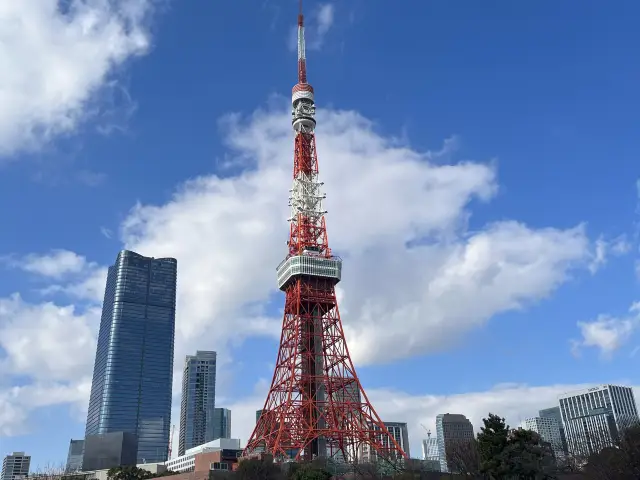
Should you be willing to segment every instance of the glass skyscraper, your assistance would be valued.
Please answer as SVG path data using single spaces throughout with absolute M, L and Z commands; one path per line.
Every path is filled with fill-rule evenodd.
M 176 294 L 177 260 L 172 258 L 148 258 L 131 251 L 123 250 L 118 254 L 115 264 L 109 267 L 98 339 L 85 436 L 117 432 L 128 432 L 136 435 L 138 444 L 138 463 L 162 462 L 167 459 L 170 430 Z
M 185 451 L 211 441 L 215 439 L 215 424 L 214 420 L 215 410 L 216 355 L 215 351 L 197 351 L 195 356 L 190 355 L 186 356 L 183 372 L 182 392 L 180 422 L 179 455 L 184 455 Z
M 214 424 L 214 439 L 224 438 L 229 439 L 231 438 L 231 410 L 224 408 L 215 408 L 213 420 Z

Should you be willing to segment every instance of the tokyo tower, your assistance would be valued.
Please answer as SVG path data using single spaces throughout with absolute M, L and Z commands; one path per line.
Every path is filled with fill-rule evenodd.
M 329 249 L 323 205 L 326 195 L 321 192 L 314 130 L 316 126 L 313 88 L 307 81 L 303 15 L 301 9 L 298 18 L 298 82 L 292 89 L 292 126 L 295 134 L 294 147 L 293 180 L 289 201 L 291 209 L 288 253 L 277 269 L 277 284 L 286 296 L 280 344 L 272 382 L 260 417 L 244 451 L 243 457 L 260 452 L 271 453 L 276 461 L 308 461 L 321 456 L 351 463 L 384 460 L 393 464 L 407 457 L 375 412 L 360 383 L 348 350 L 336 300 L 335 286 L 341 279 L 342 260 Z

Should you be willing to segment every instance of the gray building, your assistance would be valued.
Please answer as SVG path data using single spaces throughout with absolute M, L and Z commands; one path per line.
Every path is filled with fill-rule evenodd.
M 139 443 L 135 434 L 128 432 L 111 432 L 106 434 L 90 435 L 85 438 L 83 459 L 82 466 L 82 471 L 89 471 L 104 470 L 121 466 L 134 466 L 139 463 L 156 463 L 154 462 L 149 462 L 143 457 L 142 461 L 138 462 L 137 448 Z
M 552 408 L 543 409 L 539 411 L 539 417 L 544 418 L 552 418 L 556 420 L 558 424 L 560 432 L 561 447 L 562 451 L 565 455 L 568 454 L 568 448 L 567 444 L 565 431 L 560 410 L 560 407 L 550 407 Z
M 13 452 L 13 453 L 4 457 L 2 465 L 2 470 L 0 480 L 24 480 L 29 474 L 30 463 L 31 457 L 23 452 Z
M 224 438 L 228 439 L 232 438 L 231 435 L 231 410 L 224 408 L 215 408 L 213 416 L 214 430 L 214 439 Z
M 465 449 L 468 449 L 474 437 L 473 425 L 463 414 L 437 414 L 436 421 L 436 427 L 440 468 L 442 472 L 447 472 L 456 473 L 456 457 L 460 454 L 464 454 Z
M 405 453 L 410 458 L 410 452 L 408 432 L 407 423 L 401 422 L 383 422 L 390 435 Z M 379 460 L 377 452 L 366 444 L 362 445 L 363 461 L 374 462 Z M 384 449 L 392 449 L 392 443 L 388 435 L 380 435 L 378 439 L 381 442 Z M 379 426 L 373 425 L 373 430 L 380 430 Z
M 214 440 L 215 435 L 214 428 L 215 393 L 216 373 L 216 351 L 197 351 L 195 356 L 186 355 L 183 373 L 179 441 L 179 455 L 184 455 L 185 451 L 192 448 Z
M 97 345 L 85 437 L 117 432 L 126 432 L 136 435 L 138 463 L 152 463 L 165 461 L 167 457 L 170 432 L 175 321 L 177 261 L 172 258 L 152 258 L 143 256 L 131 251 L 123 250 L 118 254 L 115 264 L 109 267 Z
M 261 408 L 260 410 L 256 410 L 256 424 L 257 424 L 260 417 L 263 411 Z
M 84 445 L 84 440 L 77 440 L 71 439 L 70 442 L 66 465 L 65 469 L 65 473 L 70 473 L 77 472 L 82 470 L 83 457 Z
M 587 456 L 593 453 L 598 453 L 604 448 L 613 444 L 627 428 L 640 423 L 638 412 L 632 388 L 628 387 L 611 385 L 599 386 L 567 393 L 559 397 L 560 409 L 565 430 L 569 453 Z

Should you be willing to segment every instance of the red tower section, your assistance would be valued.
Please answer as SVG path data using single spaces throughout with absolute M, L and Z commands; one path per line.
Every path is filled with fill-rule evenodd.
M 307 83 L 303 17 L 301 12 L 298 18 L 298 82 L 292 90 L 292 125 L 295 133 L 293 179 L 290 199 L 291 215 L 287 256 L 277 269 L 278 286 L 286 295 L 280 344 L 272 383 L 260 417 L 243 453 L 244 457 L 259 452 L 269 452 L 278 462 L 290 458 L 307 461 L 317 457 L 326 457 L 349 462 L 377 461 L 382 460 L 395 462 L 407 457 L 382 422 L 369 401 L 359 381 L 348 350 L 336 300 L 335 286 L 341 279 L 342 259 L 333 255 L 328 244 L 321 188 L 323 184 L 318 178 L 318 163 L 314 133 L 316 124 L 313 87 Z

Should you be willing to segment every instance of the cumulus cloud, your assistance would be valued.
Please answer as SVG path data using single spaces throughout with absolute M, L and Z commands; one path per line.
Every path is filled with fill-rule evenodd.
M 146 28 L 146 21 L 153 0 L 70 0 L 66 2 L 54 0 L 3 1 L 0 10 L 0 27 L 2 34 L 0 45 L 0 103 L 3 107 L 0 116 L 0 157 L 8 156 L 20 150 L 32 150 L 58 135 L 71 133 L 90 115 L 101 112 L 96 102 L 104 88 L 114 88 L 110 76 L 118 66 L 134 56 L 144 54 L 149 47 L 149 37 Z
M 427 436 L 421 424 L 435 435 L 435 418 L 440 413 L 461 413 L 467 416 L 474 426 L 475 432 L 478 433 L 483 420 L 490 412 L 503 416 L 510 425 L 514 427 L 527 417 L 537 416 L 540 409 L 558 406 L 558 396 L 564 393 L 593 386 L 589 384 L 560 384 L 544 386 L 531 386 L 524 384 L 495 385 L 490 390 L 451 395 L 432 395 L 428 394 L 414 395 L 394 389 L 366 389 L 367 396 L 383 421 L 407 423 L 412 457 L 421 457 L 421 440 Z M 262 408 L 268 387 L 263 381 L 256 386 L 255 393 L 228 406 L 233 411 L 232 434 L 234 438 L 240 438 L 243 443 L 247 441 L 255 425 L 255 411 Z M 640 387 L 634 389 L 636 397 L 640 392 Z
M 333 250 L 344 258 L 343 280 L 338 291 L 349 346 L 357 363 L 387 362 L 403 357 L 423 354 L 447 347 L 500 312 L 522 308 L 547 296 L 582 267 L 585 271 L 595 252 L 581 224 L 569 229 L 534 229 L 516 221 L 494 222 L 474 231 L 467 228 L 474 204 L 490 201 L 497 191 L 496 170 L 491 162 L 453 161 L 455 146 L 449 141 L 441 151 L 422 153 L 378 133 L 375 125 L 355 112 L 326 110 L 319 113 L 318 148 L 322 181 L 326 181 L 329 237 Z M 207 175 L 184 182 L 164 205 L 135 205 L 119 229 L 125 247 L 153 257 L 176 256 L 179 266 L 175 388 L 179 385 L 182 357 L 198 349 L 218 349 L 221 358 L 228 358 L 228 346 L 250 336 L 278 336 L 281 320 L 281 298 L 275 287 L 275 268 L 285 255 L 288 228 L 287 193 L 291 183 L 292 143 L 289 112 L 285 107 L 256 112 L 248 117 L 233 114 L 222 122 L 230 160 L 241 172 L 230 176 Z M 85 268 L 74 282 L 56 281 L 50 292 L 65 293 L 79 301 L 98 306 L 102 298 L 106 274 L 105 267 Z M 88 336 L 95 318 L 72 309 L 64 310 L 69 322 L 85 322 Z M 92 358 L 87 357 L 84 373 L 90 374 Z M 387 349 L 390 340 L 407 348 Z M 18 362 L 17 352 L 11 352 L 9 361 Z M 37 325 L 35 318 L 24 322 Z
M 19 268 L 25 271 L 47 277 L 58 279 L 68 274 L 77 274 L 92 266 L 85 257 L 67 250 L 59 249 L 43 255 L 35 254 L 29 254 L 21 258 L 11 257 L 10 264 L 14 267 Z
M 602 237 L 598 238 L 595 243 L 595 248 L 592 255 L 592 259 L 589 265 L 589 269 L 592 274 L 596 273 L 599 269 L 605 265 L 611 256 L 619 256 L 627 254 L 631 249 L 631 244 L 628 240 L 626 235 L 622 235 L 610 240 L 606 240 Z
M 613 317 L 606 314 L 600 315 L 594 320 L 577 322 L 582 337 L 578 340 L 571 340 L 572 350 L 575 355 L 579 355 L 582 348 L 591 347 L 598 349 L 603 357 L 608 358 L 628 341 L 632 335 L 640 326 L 640 302 L 636 302 L 630 307 L 628 315 L 621 317 Z

